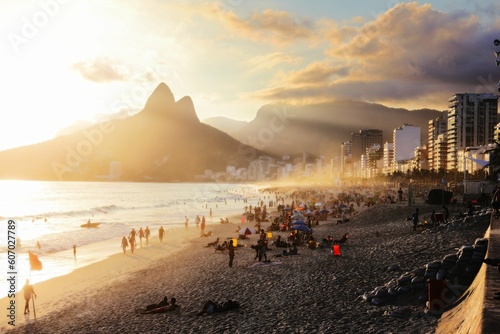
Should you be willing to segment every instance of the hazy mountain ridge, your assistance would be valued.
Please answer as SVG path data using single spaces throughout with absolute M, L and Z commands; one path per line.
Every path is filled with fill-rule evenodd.
M 203 124 L 204 123 L 220 130 L 234 137 L 242 128 L 248 124 L 248 122 L 235 120 L 228 118 L 220 116 L 210 117 L 203 120 Z
M 422 146 L 427 143 L 428 131 L 428 121 L 442 115 L 441 111 L 429 109 L 411 110 L 400 108 L 392 108 L 381 105 L 358 101 L 339 101 L 335 102 L 301 106 L 295 106 L 279 103 L 271 103 L 260 108 L 255 118 L 239 130 L 229 133 L 235 138 L 243 143 L 247 143 L 257 148 L 277 154 L 295 154 L 305 151 L 315 155 L 335 156 L 339 154 L 341 143 L 351 140 L 351 133 L 364 129 L 382 129 L 384 142 L 392 142 L 393 130 L 405 124 L 409 124 L 421 127 Z M 213 126 L 221 125 L 222 119 L 219 123 L 213 122 Z M 222 131 L 226 131 L 225 127 L 217 127 Z
M 228 164 L 238 167 L 248 167 L 249 162 L 261 155 L 296 155 L 306 151 L 313 155 L 324 155 L 327 159 L 338 155 L 341 143 L 350 140 L 351 133 L 367 128 L 383 129 L 385 141 L 392 141 L 393 129 L 407 123 L 422 127 L 422 143 L 426 143 L 428 121 L 440 115 L 439 111 L 427 109 L 412 111 L 357 101 L 344 101 L 303 106 L 292 106 L 280 103 L 267 104 L 260 108 L 252 121 L 245 122 L 219 117 L 206 120 L 207 124 L 200 122 L 191 98 L 186 96 L 177 101 L 166 84 L 161 83 L 150 96 L 140 112 L 129 117 L 116 119 L 95 125 L 78 132 L 61 136 L 45 142 L 0 152 L 0 179 L 69 180 L 87 180 L 104 179 L 110 172 L 110 163 L 114 161 L 121 162 L 121 180 L 191 181 L 208 169 L 216 172 L 225 171 Z

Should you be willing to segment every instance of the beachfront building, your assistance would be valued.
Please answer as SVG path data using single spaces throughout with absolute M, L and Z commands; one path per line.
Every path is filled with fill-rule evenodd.
M 365 179 L 372 178 L 378 175 L 381 172 L 378 169 L 378 162 L 382 160 L 382 152 L 380 144 L 374 144 L 366 149 L 366 153 L 362 155 L 360 162 L 361 165 L 360 176 Z
M 415 126 L 408 124 L 404 124 L 404 125 L 395 129 L 393 133 L 393 146 L 394 152 L 393 173 L 397 171 L 402 172 L 406 172 L 411 169 L 412 160 L 415 158 L 415 149 L 421 146 L 421 127 Z
M 275 159 L 267 156 L 260 156 L 257 160 L 251 161 L 248 170 L 248 180 L 255 181 L 261 181 L 266 180 L 266 178 L 270 177 L 269 172 L 270 174 L 270 167 L 275 164 Z
M 340 176 L 341 178 L 348 177 L 352 176 L 352 172 L 353 168 L 352 163 L 352 142 L 350 141 L 345 141 L 347 142 L 342 143 L 341 147 L 340 160 Z
M 376 129 L 364 129 L 358 131 L 360 132 L 351 133 L 352 152 L 351 156 L 353 162 L 361 160 L 361 155 L 366 154 L 366 149 L 370 147 L 374 144 L 378 144 L 378 145 L 382 146 L 383 136 L 383 131 Z
M 455 94 L 448 100 L 449 106 L 447 117 L 447 170 L 454 170 L 463 171 L 465 164 L 459 161 L 459 153 L 466 151 L 468 147 L 475 147 L 484 146 L 494 142 L 494 129 L 497 124 L 498 98 L 496 95 L 487 93 L 481 94 L 466 94 Z
M 446 144 L 447 120 L 447 113 L 443 113 L 443 115 L 429 121 L 428 132 L 428 157 L 429 169 L 437 171 L 441 168 L 443 168 L 442 163 L 443 163 L 443 154 L 446 156 L 447 150 Z M 444 156 L 444 161 L 446 161 L 446 157 Z M 447 169 L 445 164 L 444 169 Z
M 500 143 L 500 123 L 498 123 L 495 125 L 494 132 L 494 142 Z
M 474 147 L 470 147 L 464 150 L 458 151 L 458 170 L 462 172 L 467 169 L 467 173 L 473 173 L 481 170 L 489 163 L 490 159 L 490 153 L 494 148 L 495 144 L 491 144 L 487 145 Z
M 393 170 L 394 156 L 394 152 L 393 143 L 391 142 L 386 142 L 383 147 L 383 167 L 382 171 L 384 175 L 388 175 L 392 174 Z
M 436 171 L 445 170 L 447 169 L 447 138 L 446 133 L 439 134 L 434 140 L 432 147 L 429 147 L 429 154 L 432 150 L 433 157 L 432 155 L 432 161 L 433 162 L 429 161 L 429 169 Z
M 415 148 L 414 152 L 414 156 L 413 160 L 410 161 L 410 167 L 409 165 L 410 170 L 423 170 L 421 169 L 428 170 L 429 168 L 428 157 L 428 153 L 427 146 L 424 145 L 423 147 L 419 147 Z

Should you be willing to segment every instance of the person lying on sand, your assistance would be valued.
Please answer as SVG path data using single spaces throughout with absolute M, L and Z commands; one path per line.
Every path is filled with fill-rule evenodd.
M 159 313 L 163 313 L 176 310 L 181 307 L 176 304 L 176 298 L 171 298 L 170 303 L 170 304 L 152 309 L 148 310 L 143 310 L 139 312 L 142 314 L 148 314 Z
M 165 296 L 159 303 L 155 304 L 151 304 L 147 305 L 145 309 L 142 311 L 147 311 L 155 309 L 161 307 L 169 305 L 169 301 L 167 296 Z
M 199 315 L 203 315 L 223 312 L 238 308 L 240 307 L 240 305 L 237 301 L 229 300 L 221 304 L 222 303 L 217 303 L 210 300 L 206 301 L 204 304 L 202 309 L 203 310 L 196 314 Z

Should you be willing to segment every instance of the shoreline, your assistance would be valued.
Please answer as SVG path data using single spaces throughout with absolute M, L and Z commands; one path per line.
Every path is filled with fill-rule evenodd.
M 124 280 L 130 275 L 138 271 L 153 267 L 156 262 L 172 257 L 189 247 L 198 239 L 213 241 L 213 237 L 200 238 L 200 230 L 193 225 L 187 231 L 184 226 L 178 226 L 167 229 L 162 244 L 157 236 L 152 239 L 148 247 L 137 247 L 132 255 L 128 247 L 125 255 L 118 245 L 119 251 L 99 261 L 90 263 L 75 269 L 66 274 L 53 277 L 33 284 L 35 291 L 38 296 L 35 300 L 36 314 L 37 319 L 41 319 L 47 315 L 59 309 L 61 304 L 71 303 L 75 297 L 80 297 L 85 292 L 92 290 L 96 283 L 96 279 L 106 285 L 111 285 L 116 281 Z M 29 324 L 26 317 L 21 313 L 25 303 L 22 293 L 24 282 L 18 282 L 19 290 L 16 294 L 16 325 Z M 0 299 L 0 308 L 6 310 L 12 299 L 5 296 Z M 11 329 L 3 318 L 0 324 L 0 331 Z M 205 229 L 207 232 L 214 229 L 217 224 L 213 223 L 207 224 Z M 227 216 L 231 220 L 239 219 L 241 215 Z M 32 313 L 32 301 L 29 307 Z M 230 226 L 237 226 L 231 222 Z M 52 300 L 57 300 L 56 304 Z

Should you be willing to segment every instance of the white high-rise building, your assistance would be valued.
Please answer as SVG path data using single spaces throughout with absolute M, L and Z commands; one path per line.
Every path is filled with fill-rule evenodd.
M 459 162 L 459 153 L 470 147 L 484 146 L 493 143 L 494 135 L 494 130 L 497 123 L 498 99 L 496 95 L 487 93 L 489 94 L 456 94 L 449 99 L 449 106 L 447 120 L 447 170 L 459 170 L 463 168 Z

